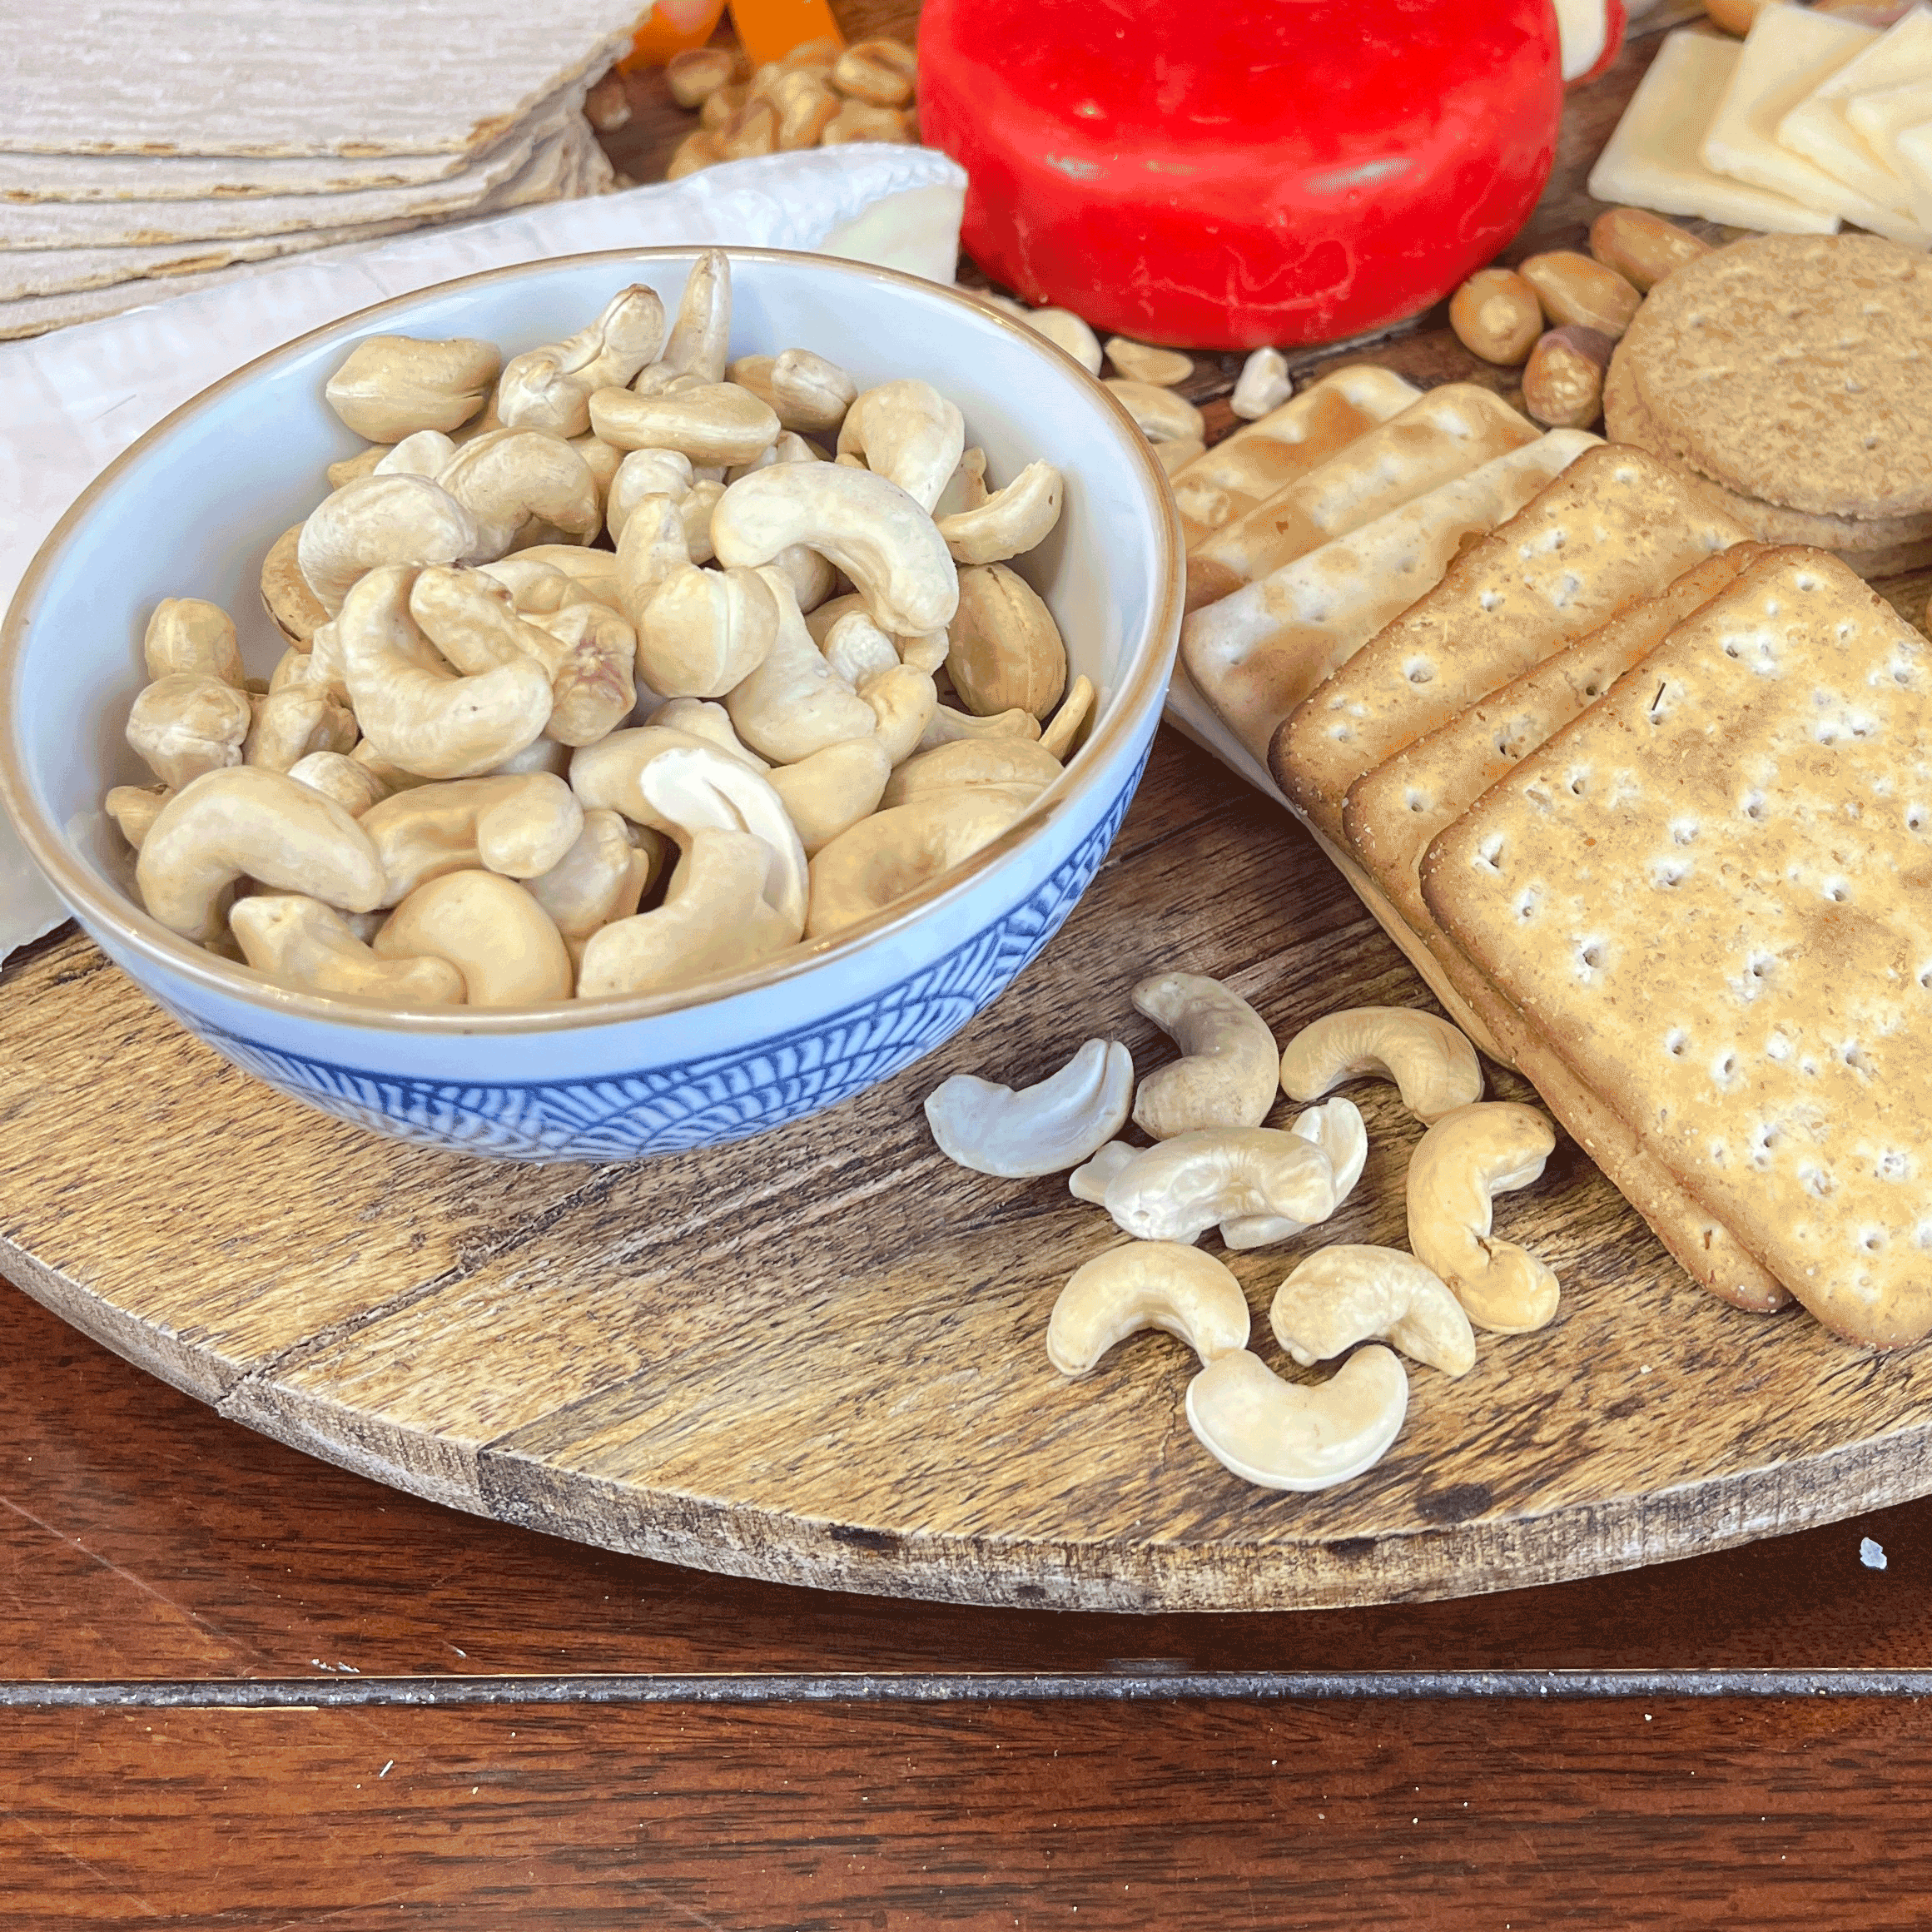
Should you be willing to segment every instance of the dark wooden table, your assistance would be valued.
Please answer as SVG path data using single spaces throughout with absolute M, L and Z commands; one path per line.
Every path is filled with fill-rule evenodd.
M 668 1569 L 454 1513 L 316 1463 L 222 1420 L 8 1293 L 0 1294 L 0 1926 L 584 1928 L 1187 1927 L 1909 1926 L 1932 1919 L 1918 1780 L 1932 1774 L 1932 1501 L 1723 1554 L 1595 1581 L 1433 1605 L 1221 1618 L 996 1612 L 817 1594 Z M 1257 802 L 1200 754 L 1165 733 L 1128 827 L 1253 814 Z M 1615 74 L 1573 105 L 1563 178 L 1522 245 L 1573 240 L 1583 214 L 1573 183 L 1655 43 L 1638 41 Z M 631 80 L 632 120 L 608 139 L 618 165 L 650 179 L 688 124 L 648 75 Z M 1439 324 L 1425 319 L 1384 354 L 1423 379 L 1468 372 Z M 847 0 L 847 32 L 910 31 L 911 8 Z M 1212 405 L 1234 370 L 1209 360 L 1193 391 Z

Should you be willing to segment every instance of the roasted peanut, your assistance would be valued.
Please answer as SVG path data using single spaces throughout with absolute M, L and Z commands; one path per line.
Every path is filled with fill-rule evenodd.
M 779 110 L 770 97 L 754 97 L 748 101 L 720 143 L 723 159 L 733 160 L 772 154 L 778 149 Z
M 679 107 L 688 109 L 698 109 L 708 98 L 733 79 L 736 62 L 733 52 L 729 48 L 706 47 L 685 50 L 673 56 L 665 68 L 665 77 L 672 96 Z
M 784 75 L 768 98 L 778 113 L 777 136 L 778 151 L 791 152 L 817 147 L 824 129 L 839 111 L 841 101 L 817 71 L 807 69 Z
M 1473 354 L 1490 362 L 1506 366 L 1517 366 L 1528 355 L 1543 327 L 1542 310 L 1535 291 L 1520 275 L 1504 268 L 1490 268 L 1474 274 L 1456 291 L 1450 305 L 1450 325 L 1459 340 Z
M 1522 389 L 1525 410 L 1534 420 L 1551 428 L 1587 428 L 1600 414 L 1604 376 L 1614 345 L 1607 335 L 1577 325 L 1567 325 L 1543 334 L 1531 353 L 1523 375 Z
M 832 74 L 832 85 L 842 94 L 880 107 L 901 107 L 912 98 L 916 80 L 916 57 L 911 48 L 892 39 L 875 38 L 856 42 L 840 56 Z
M 1639 290 L 1646 292 L 1677 267 L 1711 251 L 1709 243 L 1648 211 L 1621 206 L 1597 217 L 1590 230 L 1590 250 L 1599 261 L 1623 276 Z
M 915 138 L 909 117 L 901 110 L 873 107 L 856 100 L 847 100 L 821 134 L 821 145 L 834 145 L 855 142 L 907 143 Z
M 1595 330 L 1615 340 L 1623 335 L 1642 300 L 1636 289 L 1621 274 L 1574 251 L 1559 251 L 1532 256 L 1520 264 L 1520 275 L 1534 290 L 1552 326 L 1576 325 Z
M 726 159 L 719 135 L 714 132 L 700 128 L 685 137 L 678 145 L 667 166 L 665 178 L 669 182 Z
M 720 87 L 706 97 L 700 109 L 699 125 L 704 130 L 721 134 L 731 126 L 748 97 L 748 87 L 746 83 L 734 82 Z

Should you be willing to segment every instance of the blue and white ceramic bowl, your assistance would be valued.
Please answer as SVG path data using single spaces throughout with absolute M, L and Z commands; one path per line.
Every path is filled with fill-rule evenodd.
M 325 1111 L 405 1140 L 492 1157 L 607 1161 L 730 1140 L 798 1119 L 860 1092 L 934 1049 L 992 1001 L 1053 935 L 1093 876 L 1127 807 L 1159 718 L 1180 613 L 1180 534 L 1161 472 L 1140 434 L 1098 383 L 1035 333 L 944 287 L 872 266 L 772 251 L 734 251 L 733 355 L 804 345 L 834 358 L 864 386 L 898 375 L 922 375 L 959 404 L 997 479 L 1041 457 L 1065 473 L 1065 512 L 1049 542 L 1017 565 L 1055 610 L 1072 662 L 1100 690 L 1095 725 L 1067 772 L 1005 837 L 915 896 L 813 948 L 700 990 L 525 1009 L 405 1011 L 283 990 L 189 945 L 146 916 L 131 892 L 132 861 L 100 806 L 111 785 L 151 782 L 122 735 L 142 678 L 140 642 L 151 607 L 166 596 L 206 597 L 236 617 L 251 673 L 266 675 L 283 648 L 257 593 L 266 549 L 325 492 L 324 467 L 358 446 L 322 401 L 323 382 L 358 339 L 374 333 L 486 338 L 510 355 L 576 329 L 626 281 L 649 282 L 673 306 L 696 251 L 654 250 L 574 256 L 474 276 L 366 310 L 255 361 L 186 405 L 131 448 L 77 502 L 32 564 L 0 633 L 0 794 L 28 848 L 88 934 L 164 1009 L 236 1065 Z

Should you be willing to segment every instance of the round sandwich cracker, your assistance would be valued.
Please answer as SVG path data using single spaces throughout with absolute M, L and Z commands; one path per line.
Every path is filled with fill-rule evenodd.
M 1744 496 L 1835 519 L 1895 518 L 1932 510 L 1932 259 L 1876 236 L 1771 235 L 1741 242 L 1686 263 L 1652 289 L 1621 345 L 1636 386 L 1671 453 Z
M 1852 559 L 1865 553 L 1893 553 L 1932 540 L 1932 513 L 1869 519 L 1823 515 L 1790 509 L 1741 494 L 1702 473 L 1664 434 L 1638 389 L 1629 358 L 1620 343 L 1610 363 L 1603 392 L 1605 434 L 1612 442 L 1632 445 L 1691 470 L 1706 497 L 1761 541 L 1776 545 L 1802 544 L 1837 552 Z

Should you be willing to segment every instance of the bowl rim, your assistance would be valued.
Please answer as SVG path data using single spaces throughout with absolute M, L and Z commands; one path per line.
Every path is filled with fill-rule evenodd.
M 23 669 L 27 613 L 73 530 L 122 474 L 184 420 L 223 395 L 332 336 L 380 331 L 383 320 L 454 291 L 597 264 L 694 263 L 711 246 L 683 245 L 574 252 L 452 277 L 348 312 L 258 355 L 176 406 L 112 459 L 67 508 L 29 562 L 0 625 L 0 697 L 8 716 L 0 738 L 0 798 L 30 855 L 83 925 L 97 924 L 142 959 L 202 989 L 276 1015 L 367 1032 L 405 1032 L 422 1036 L 518 1036 L 613 1026 L 709 1006 L 778 986 L 890 939 L 939 907 L 966 896 L 1007 857 L 1041 833 L 1096 782 L 1100 767 L 1135 735 L 1150 702 L 1157 714 L 1178 642 L 1184 594 L 1182 529 L 1166 478 L 1150 444 L 1121 404 L 1078 361 L 1027 325 L 954 286 L 849 258 L 767 247 L 717 247 L 729 260 L 807 265 L 862 285 L 882 282 L 959 307 L 1080 378 L 1104 407 L 1157 513 L 1157 596 L 1152 617 L 1113 706 L 1063 775 L 1006 831 L 966 861 L 868 919 L 730 976 L 670 991 L 502 1007 L 403 1008 L 360 997 L 320 994 L 282 986 L 175 935 L 68 852 L 64 835 L 38 809 L 16 754 L 22 721 L 15 692 Z M 1168 642 L 1148 652 L 1149 636 Z

